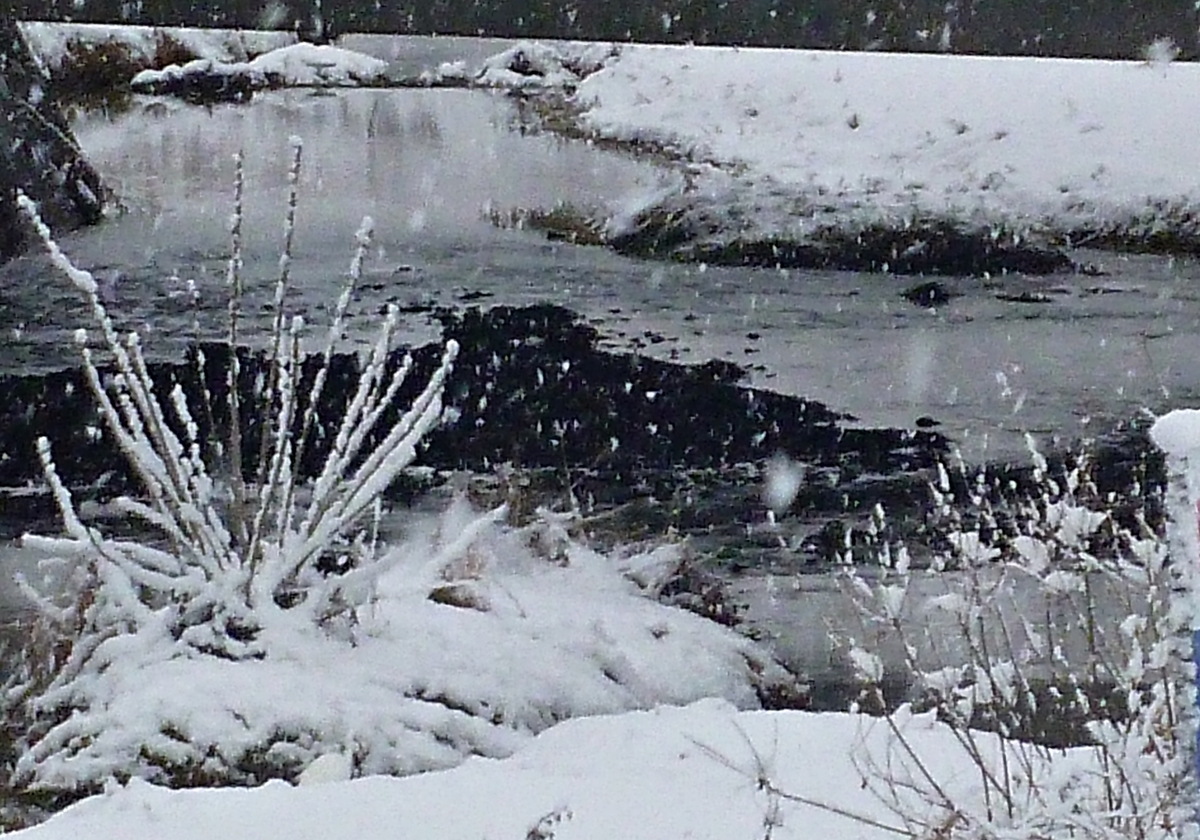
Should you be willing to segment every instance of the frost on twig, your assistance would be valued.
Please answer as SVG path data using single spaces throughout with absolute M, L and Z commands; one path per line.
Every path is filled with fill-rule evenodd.
M 1066 467 L 1053 469 L 1030 441 L 1033 483 L 1025 489 L 969 473 L 961 463 L 957 482 L 943 466 L 932 486 L 931 524 L 944 534 L 944 548 L 916 569 L 887 563 L 870 580 L 849 569 L 845 578 L 863 624 L 858 638 L 843 639 L 870 706 L 883 711 L 890 746 L 856 756 L 864 781 L 881 801 L 919 837 L 1003 837 L 1170 838 L 1192 836 L 1193 812 L 1194 691 L 1190 647 L 1177 605 L 1181 568 L 1168 562 L 1167 541 L 1147 513 L 1161 502 L 1135 486 L 1132 513 L 1095 489 L 1085 451 Z M 967 799 L 949 788 L 963 781 L 938 772 L 939 756 L 919 751 L 905 732 L 917 708 L 934 713 L 974 769 L 973 791 Z M 887 711 L 882 695 L 884 638 L 891 667 L 901 671 L 915 690 L 910 702 Z

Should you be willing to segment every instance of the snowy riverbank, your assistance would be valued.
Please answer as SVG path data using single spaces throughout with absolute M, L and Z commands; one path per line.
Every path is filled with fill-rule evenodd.
M 745 638 L 651 600 L 663 567 L 680 568 L 670 550 L 600 555 L 569 542 L 556 518 L 519 530 L 480 519 L 478 542 L 464 513 L 412 535 L 360 615 L 301 633 L 287 614 L 269 627 L 270 658 L 229 661 L 183 645 L 155 624 L 142 636 L 114 636 L 113 654 L 63 704 L 46 737 L 22 757 L 21 770 L 48 788 L 99 792 L 19 837 L 244 837 L 521 837 L 814 837 L 865 838 L 975 831 L 969 817 L 990 809 L 995 777 L 1018 767 L 1014 804 L 988 827 L 1015 837 L 1063 835 L 1032 821 L 1061 819 L 1084 832 L 1123 820 L 1098 750 L 1043 750 L 984 734 L 973 756 L 952 730 L 904 710 L 888 722 L 857 715 L 750 711 L 762 698 L 753 690 L 776 670 Z M 1104 103 L 1094 95 L 1078 119 L 1057 112 L 1089 91 L 1098 65 L 1077 64 L 1045 74 L 959 73 L 961 59 L 890 57 L 892 65 L 871 65 L 878 57 L 628 47 L 575 92 L 581 125 L 612 141 L 635 142 L 687 159 L 691 188 L 617 213 L 611 233 L 657 207 L 684 221 L 706 200 L 704 237 L 796 243 L 826 222 L 846 234 L 872 224 L 903 233 L 925 218 L 967 227 L 1015 248 L 1027 237 L 1053 246 L 1077 224 L 1123 224 L 1164 200 L 1163 220 L 1198 192 L 1191 180 L 1177 184 L 1164 158 L 1181 164 L 1192 129 L 1168 112 L 1184 90 L 1139 78 L 1174 79 L 1177 68 L 1120 66 L 1120 89 L 1168 109 L 1154 126 L 1179 132 L 1146 152 L 1131 133 L 1140 101 L 1110 107 L 1125 115 L 1102 123 Z M 274 780 L 251 790 L 169 791 L 128 775 L 187 787 L 295 776 L 330 784 L 294 788 Z M 935 341 L 920 335 L 911 342 L 905 378 L 931 388 Z M 535 373 L 539 388 L 584 367 L 561 354 Z M 954 550 L 993 559 L 977 531 L 964 531 Z M 630 377 L 621 392 L 660 406 L 658 387 L 643 388 Z M 1159 743 L 1130 745 L 1130 766 L 1145 767 Z M 978 93 L 994 83 L 1010 97 L 986 108 Z M 347 779 L 348 775 L 429 770 L 403 779 Z M 465 351 L 459 363 L 481 380 L 494 353 L 472 366 Z M 1116 129 L 1088 158 L 1089 137 Z M 1041 133 L 1045 116 L 1058 116 L 1058 133 Z M 905 593 L 891 586 L 881 592 L 891 606 Z M 1132 148 L 1150 160 L 1126 162 Z M 643 406 L 626 414 L 653 418 Z
M 1085 243 L 1191 251 L 1198 245 L 1195 211 L 1200 194 L 1194 139 L 1200 128 L 1200 113 L 1192 105 L 1200 67 L 1190 64 L 1053 60 L 767 50 L 633 46 L 582 83 L 572 99 L 582 128 L 600 138 L 661 149 L 691 162 L 692 190 L 687 196 L 659 196 L 609 226 L 613 234 L 669 217 L 676 230 L 677 250 L 736 242 L 814 243 L 831 230 L 854 234 L 881 228 L 897 231 L 944 222 L 1002 243 L 1071 246 Z M 896 241 L 918 252 L 922 238 L 896 236 Z
M 339 42 L 355 50 L 301 56 L 305 71 L 285 73 L 287 85 L 320 83 L 312 68 L 340 79 L 362 76 L 367 53 L 388 63 L 369 68 L 375 83 L 494 86 L 544 97 L 536 112 L 554 129 L 654 155 L 685 170 L 688 186 L 631 198 L 618 208 L 577 208 L 602 217 L 603 229 L 588 237 L 634 255 L 733 264 L 950 274 L 1047 273 L 1071 269 L 1078 246 L 1186 254 L 1200 252 L 1200 175 L 1192 140 L 1200 128 L 1200 112 L 1191 106 L 1200 65 L 1168 61 L 1106 61 L 567 43 L 476 44 L 469 38 L 428 39 L 345 36 Z M 98 50 L 117 50 L 136 71 L 190 58 L 234 65 L 295 41 L 290 34 L 37 24 L 23 24 L 25 35 L 55 77 L 70 72 L 71 62 Z M 411 63 L 413 54 L 442 54 L 448 59 L 425 67 Z M 566 214 L 567 233 L 591 223 Z M 286 49 L 258 61 L 283 66 Z

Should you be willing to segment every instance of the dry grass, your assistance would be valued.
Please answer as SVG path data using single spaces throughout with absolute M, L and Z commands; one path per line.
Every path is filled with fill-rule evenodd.
M 548 210 L 537 208 L 516 208 L 504 211 L 494 210 L 490 213 L 491 222 L 501 229 L 533 230 L 544 233 L 548 239 L 583 245 L 605 245 L 606 241 L 603 232 L 603 223 L 594 213 L 569 203 L 561 203 Z
M 115 40 L 96 42 L 75 38 L 67 42 L 65 55 L 60 63 L 49 67 L 51 94 L 62 107 L 122 112 L 131 106 L 130 82 L 137 73 L 145 69 L 161 69 L 171 64 L 183 64 L 198 57 L 194 51 L 168 34 L 159 31 L 153 54 L 147 54 L 130 44 Z

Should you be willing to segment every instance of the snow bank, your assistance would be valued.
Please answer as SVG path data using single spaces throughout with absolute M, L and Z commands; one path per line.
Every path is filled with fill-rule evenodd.
M 774 800 L 756 783 L 760 771 L 787 792 L 896 827 L 904 826 L 864 785 L 856 762 L 902 755 L 885 721 L 845 714 L 738 712 L 726 702 L 709 700 L 689 706 L 570 721 L 545 732 L 507 760 L 472 760 L 452 770 L 401 779 L 375 778 L 294 788 L 278 781 L 253 790 L 169 790 L 135 782 L 77 804 L 38 827 L 12 835 L 23 840 L 74 840 L 82 834 L 93 840 L 210 840 L 214 837 L 356 840 L 401 836 L 411 840 L 480 837 L 552 837 L 645 840 L 679 837 L 720 840 L 769 836 L 777 838 L 888 838 L 895 834 L 808 804 Z M 924 716 L 899 716 L 899 730 L 956 802 L 972 806 L 978 799 L 979 775 L 949 730 Z M 1063 776 L 1076 775 L 1076 793 L 1093 793 L 1101 783 L 1089 750 L 1074 750 L 1058 758 Z M 1000 740 L 985 735 L 982 753 L 1000 755 Z M 899 789 L 899 796 L 915 801 L 915 794 Z M 1076 804 L 1072 797 L 1061 804 L 1065 810 Z M 769 814 L 774 827 L 763 827 Z
M 1192 106 L 1200 65 L 628 45 L 616 59 L 581 83 L 574 97 L 583 128 L 603 138 L 657 148 L 693 162 L 696 201 L 725 192 L 712 206 L 727 236 L 799 238 L 823 225 L 897 227 L 924 217 L 951 219 L 962 226 L 1043 238 L 1161 237 L 1171 230 L 1194 241 L 1200 189 L 1192 139 L 1200 129 L 1200 112 Z
M 565 42 L 552 43 L 536 42 L 521 42 L 485 60 L 482 67 L 475 76 L 474 83 L 480 86 L 519 90 L 534 89 L 563 89 L 572 90 L 584 79 L 597 72 L 620 52 L 613 44 Z
M 183 95 L 190 91 L 200 91 L 237 86 L 246 92 L 267 87 L 322 87 L 376 84 L 383 80 L 386 62 L 358 53 L 333 47 L 301 43 L 273 50 L 247 62 L 231 63 L 202 58 L 179 65 L 170 65 L 160 70 L 148 69 L 140 71 L 130 83 L 135 92 Z
M 167 41 L 198 58 L 228 63 L 244 62 L 271 50 L 294 43 L 297 37 L 292 32 L 203 29 L 117 25 L 22 22 L 19 26 L 31 49 L 38 55 L 52 75 L 63 66 L 75 45 L 94 47 L 105 45 L 119 45 L 139 68 L 153 67 L 161 45 Z
M 251 70 L 290 86 L 346 86 L 380 83 L 384 78 L 387 62 L 364 54 L 328 45 L 315 45 L 307 43 L 298 43 L 261 55 L 248 63 Z
M 172 784 L 257 783 L 269 778 L 292 778 L 323 754 L 351 755 L 358 774 L 404 774 L 454 766 L 470 755 L 506 756 L 532 735 L 568 718 L 722 697 L 742 708 L 757 707 L 759 692 L 792 685 L 792 678 L 751 641 L 715 623 L 654 601 L 621 573 L 622 568 L 643 571 L 648 561 L 599 554 L 572 543 L 554 526 L 514 529 L 491 523 L 450 567 L 429 567 L 475 518 L 464 503 L 458 503 L 437 520 L 413 525 L 409 538 L 389 557 L 395 568 L 380 580 L 373 605 L 350 625 L 330 628 L 332 635 L 289 627 L 263 629 L 267 659 L 232 661 L 201 654 L 151 626 L 107 648 L 106 660 L 72 682 L 71 717 L 51 722 L 18 763 L 17 775 L 35 787 L 73 790 L 101 786 L 110 778 L 136 777 Z M 670 562 L 661 549 L 653 563 Z

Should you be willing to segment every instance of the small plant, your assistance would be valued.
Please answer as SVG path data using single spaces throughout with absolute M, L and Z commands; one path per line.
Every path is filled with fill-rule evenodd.
M 114 502 L 130 518 L 119 537 L 84 522 L 70 489 L 58 478 L 50 442 L 38 443 L 47 482 L 61 509 L 66 535 L 25 537 L 54 559 L 49 582 L 22 582 L 40 614 L 16 659 L 15 676 L 0 694 L 5 715 L 0 751 L 9 797 L 0 787 L 0 821 L 12 801 L 18 822 L 133 777 L 171 786 L 252 784 L 299 777 L 308 766 L 334 755 L 357 775 L 402 774 L 452 767 L 471 754 L 503 758 L 534 734 L 566 718 L 720 696 L 747 707 L 799 689 L 794 678 L 752 642 L 710 621 L 654 601 L 679 559 L 666 549 L 652 557 L 601 555 L 572 539 L 573 518 L 534 509 L 525 480 L 510 475 L 503 501 L 482 515 L 462 494 L 436 516 L 414 511 L 396 540 L 382 539 L 380 493 L 415 456 L 417 445 L 441 416 L 441 393 L 458 348 L 452 341 L 417 362 L 389 351 L 398 313 L 389 310 L 379 337 L 362 362 L 334 352 L 369 243 L 370 224 L 361 226 L 348 282 L 336 304 L 323 350 L 300 359 L 301 321 L 284 314 L 295 222 L 301 148 L 296 140 L 284 246 L 265 351 L 242 349 L 242 168 L 239 163 L 229 264 L 228 346 L 196 345 L 184 365 L 149 368 L 136 335 L 117 335 L 89 274 L 75 267 L 38 223 L 32 202 L 21 202 L 55 263 L 79 289 L 102 340 L 80 334 L 86 376 L 104 424 L 103 438 L 118 447 L 142 485 L 140 496 Z M 429 377 L 422 387 L 404 383 L 419 366 Z
M 497 228 L 541 231 L 549 240 L 559 240 L 581 245 L 604 245 L 603 223 L 597 220 L 596 214 L 568 203 L 560 203 L 548 210 L 544 209 L 515 208 L 506 212 L 493 209 L 489 214 L 492 222 Z
M 865 618 L 864 631 L 881 641 L 849 640 L 849 655 L 864 684 L 863 704 L 882 710 L 885 657 L 904 668 L 921 699 L 884 714 L 893 742 L 886 755 L 861 755 L 862 778 L 917 837 L 1045 837 L 1142 838 L 1183 836 L 1191 820 L 1192 699 L 1189 645 L 1171 595 L 1179 587 L 1178 570 L 1168 563 L 1165 539 L 1139 512 L 1130 524 L 1117 521 L 1114 497 L 1102 497 L 1088 478 L 1086 457 L 1056 475 L 1030 442 L 1034 468 L 1031 491 L 993 483 L 982 472 L 972 478 L 961 465 L 957 483 L 943 467 L 933 485 L 932 525 L 945 531 L 945 542 L 928 569 L 915 569 L 906 552 L 883 543 L 875 548 L 882 567 L 870 581 L 852 568 L 845 575 Z M 922 707 L 949 726 L 957 744 L 978 770 L 973 796 L 963 799 L 959 780 L 940 777 L 933 756 L 921 755 L 905 735 L 906 722 Z M 1091 758 L 1090 766 L 1065 746 L 1080 746 Z
M 1148 66 L 1164 68 L 1177 59 L 1180 52 L 1179 48 L 1171 37 L 1158 37 L 1144 48 L 1142 56 Z
M 274 635 L 350 622 L 369 595 L 372 582 L 385 568 L 375 550 L 381 493 L 415 457 L 417 444 L 441 416 L 440 396 L 458 348 L 448 341 L 439 365 L 409 409 L 387 425 L 381 422 L 413 367 L 413 358 L 389 366 L 389 354 L 399 315 L 391 306 L 335 431 L 322 471 L 310 482 L 303 482 L 299 464 L 319 432 L 317 411 L 346 314 L 372 236 L 369 218 L 360 227 L 349 277 L 339 296 L 314 378 L 306 378 L 300 347 L 303 320 L 284 315 L 297 203 L 302 144 L 294 139 L 284 245 L 274 299 L 274 317 L 264 369 L 251 398 L 263 412 L 254 438 L 242 427 L 240 354 L 231 352 L 225 389 L 229 436 L 215 446 L 201 438 L 198 418 L 223 412 L 206 390 L 203 405 L 190 405 L 178 383 L 164 393 L 153 382 L 136 333 L 118 335 L 100 298 L 94 277 L 73 265 L 51 237 L 32 202 L 21 194 L 19 203 L 56 266 L 83 295 L 102 340 L 96 349 L 85 331 L 78 333 L 85 373 L 105 427 L 141 482 L 144 498 L 117 498 L 116 507 L 141 523 L 152 536 L 118 540 L 82 522 L 70 490 L 59 480 L 49 441 L 38 439 L 38 455 L 65 526 L 65 537 L 26 535 L 25 541 L 67 561 L 67 600 L 45 594 L 27 581 L 20 582 L 56 641 L 6 694 L 7 707 L 27 722 L 25 764 L 70 739 L 70 713 L 86 694 L 79 685 L 134 647 L 163 646 L 166 659 L 184 652 L 230 660 L 266 658 Z M 239 156 L 228 268 L 228 341 L 238 345 L 243 287 L 241 246 L 243 167 Z M 350 555 L 343 574 L 326 574 L 318 564 L 331 550 Z M 203 383 L 206 358 L 199 348 L 193 357 Z M 101 368 L 97 352 L 111 360 L 111 368 Z

